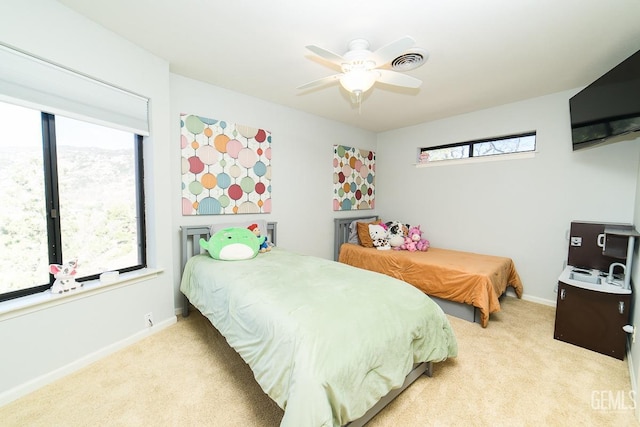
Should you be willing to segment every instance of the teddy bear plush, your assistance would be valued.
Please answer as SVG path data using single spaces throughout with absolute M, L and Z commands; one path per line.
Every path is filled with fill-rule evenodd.
M 369 224 L 368 227 L 370 236 L 373 242 L 374 247 L 379 250 L 387 250 L 391 249 L 389 242 L 388 233 L 386 229 L 383 225 L 379 224 Z

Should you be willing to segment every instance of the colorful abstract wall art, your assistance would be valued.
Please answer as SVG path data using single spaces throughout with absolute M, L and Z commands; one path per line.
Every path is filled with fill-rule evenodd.
M 181 114 L 181 133 L 182 215 L 254 214 L 271 212 L 271 133 L 265 130 L 226 122 L 221 120 L 210 119 L 195 115 Z
M 339 145 L 334 145 L 333 174 L 334 189 L 333 200 L 333 211 L 374 209 L 375 205 L 375 154 L 373 151 L 363 150 L 351 147 Z

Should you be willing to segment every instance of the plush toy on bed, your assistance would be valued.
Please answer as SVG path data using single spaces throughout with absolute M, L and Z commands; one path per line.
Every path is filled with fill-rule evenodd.
M 76 269 L 78 265 L 76 258 L 64 264 L 50 264 L 50 273 L 54 275 L 55 279 L 54 283 L 50 289 L 52 293 L 61 293 L 70 291 L 82 286 L 82 283 L 75 282 Z
M 409 237 L 415 244 L 415 250 L 420 251 L 427 251 L 430 246 L 429 240 L 422 238 L 422 232 L 420 229 L 420 225 L 409 228 Z
M 403 244 L 398 248 L 401 250 L 405 250 L 410 251 L 412 252 L 417 250 L 416 248 L 416 244 L 412 239 L 411 237 L 407 236 L 405 236 Z
M 254 223 L 247 227 L 248 229 L 254 233 L 258 239 L 259 243 L 260 243 L 259 248 L 259 252 L 263 253 L 271 250 L 271 248 L 268 243 L 267 241 L 267 237 L 265 236 L 261 236 L 261 230 L 258 225 Z
M 246 228 L 238 227 L 232 227 L 219 230 L 208 241 L 201 237 L 199 242 L 201 247 L 207 250 L 207 251 L 212 258 L 222 260 L 242 260 L 254 258 L 258 253 L 260 245 L 258 238 L 252 231 Z
M 388 236 L 388 232 L 382 224 L 369 224 L 368 227 L 370 236 L 373 242 L 373 246 L 380 250 L 387 250 L 391 249 L 389 242 Z
M 405 241 L 405 238 L 408 234 L 409 226 L 408 224 L 404 224 L 398 221 L 390 221 L 386 223 L 389 236 L 389 243 L 392 249 L 396 250 L 400 250 L 402 245 Z

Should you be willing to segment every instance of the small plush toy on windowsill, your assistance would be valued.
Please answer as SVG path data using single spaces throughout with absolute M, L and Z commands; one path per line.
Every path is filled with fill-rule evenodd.
M 259 252 L 263 253 L 271 250 L 271 248 L 268 243 L 267 241 L 267 237 L 265 236 L 261 236 L 261 231 L 258 225 L 254 223 L 247 227 L 247 228 L 255 234 L 258 239 L 260 243 Z
M 82 286 L 83 284 L 75 281 L 76 269 L 78 267 L 77 258 L 64 264 L 50 264 L 50 273 L 54 275 L 55 279 L 54 283 L 50 289 L 52 293 L 61 293 L 70 291 Z

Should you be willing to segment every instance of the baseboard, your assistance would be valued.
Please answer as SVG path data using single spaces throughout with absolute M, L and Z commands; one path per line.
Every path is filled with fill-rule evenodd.
M 523 292 L 522 299 L 524 300 L 544 305 L 555 307 L 556 305 L 556 300 L 550 300 L 529 295 Z M 507 296 L 517 297 L 514 289 L 509 286 L 505 292 Z
M 554 300 L 550 300 L 529 295 L 523 294 L 522 299 L 528 301 L 533 302 L 544 305 L 554 307 L 556 307 L 556 301 Z
M 152 327 L 136 333 L 129 337 L 98 350 L 62 367 L 33 379 L 23 384 L 6 391 L 0 394 L 0 406 L 3 406 L 36 390 L 91 364 L 92 363 L 133 344 L 176 323 L 177 317 L 170 317 L 169 319 L 156 323 Z

